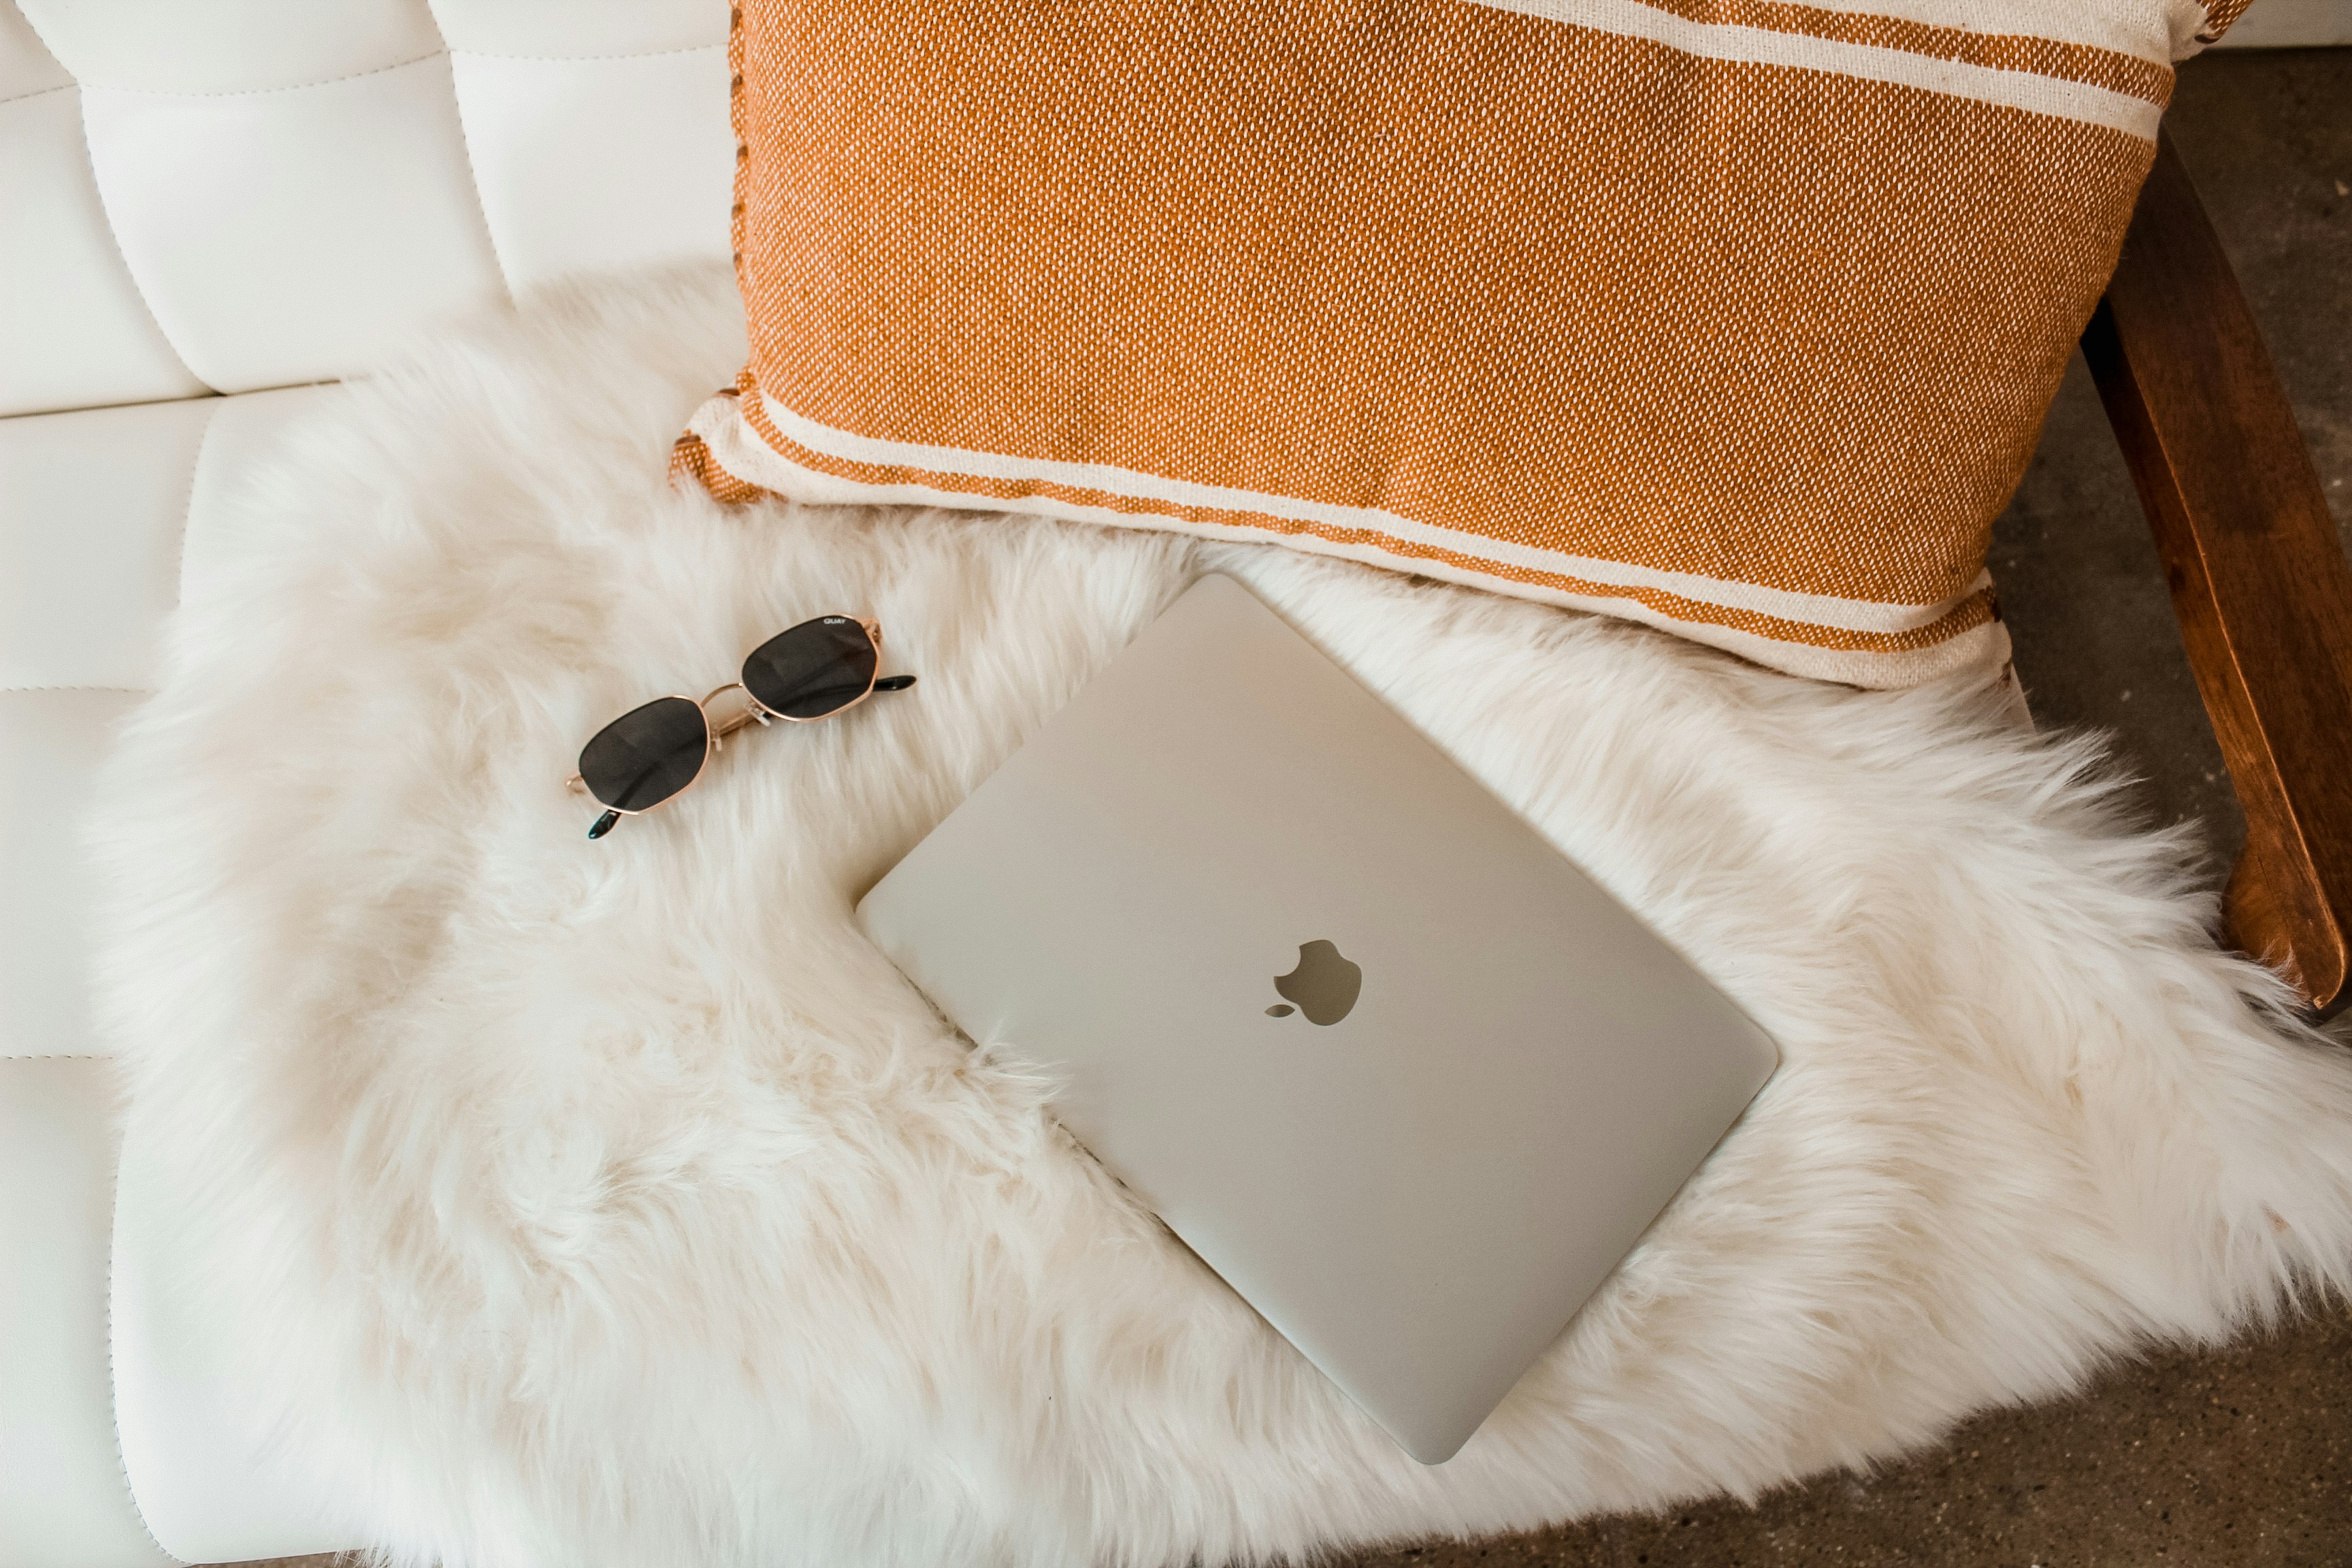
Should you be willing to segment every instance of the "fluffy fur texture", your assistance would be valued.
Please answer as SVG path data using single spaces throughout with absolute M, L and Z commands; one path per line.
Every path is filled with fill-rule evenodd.
M 2021 734 L 1968 689 L 1868 693 L 1782 678 L 1640 628 L 1278 551 L 1015 519 L 882 510 L 725 509 L 663 484 L 669 437 L 742 353 L 727 280 L 696 274 L 547 298 L 331 400 L 243 498 L 221 593 L 181 611 L 166 691 L 138 716 L 107 777 L 95 832 L 110 871 L 104 988 L 130 1074 L 129 1124 L 195 1198 L 204 1242 L 257 1345 L 254 1386 L 333 1476 L 345 1525 L 391 1561 L 507 1568 L 561 1563 L 1163 1563 L 1259 1557 L 1412 1533 L 1485 1531 L 1774 1482 L 1924 1443 L 1974 1409 L 2068 1391 L 2104 1360 L 2155 1339 L 2219 1339 L 2352 1268 L 2352 1067 L 2280 1018 L 2268 976 L 2214 950 L 2177 839 L 2125 831 L 2086 744 Z M 1206 565 L 1234 572 L 1688 952 L 1779 1038 L 1785 1065 L 1742 1124 L 1457 1460 L 1416 1466 L 1068 1143 L 1012 1052 L 961 1041 L 854 929 L 852 900 Z M 639 700 L 716 686 L 761 636 L 834 608 L 877 614 L 919 688 L 822 727 L 751 734 L 681 803 L 593 845 L 563 779 L 584 736 Z

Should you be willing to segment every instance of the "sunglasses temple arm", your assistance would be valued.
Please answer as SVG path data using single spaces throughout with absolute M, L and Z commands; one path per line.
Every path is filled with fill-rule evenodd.
M 600 838 L 608 833 L 622 819 L 619 812 L 609 809 L 597 818 L 586 836 L 592 840 Z
M 880 679 L 874 683 L 873 689 L 877 692 L 899 691 L 911 688 L 917 683 L 917 676 L 907 674 Z

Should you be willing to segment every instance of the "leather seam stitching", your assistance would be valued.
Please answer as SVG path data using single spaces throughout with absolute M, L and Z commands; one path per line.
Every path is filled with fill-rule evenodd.
M 452 46 L 449 50 L 453 57 L 460 55 L 474 58 L 563 64 L 577 61 L 605 61 L 663 58 L 714 51 L 724 51 L 728 46 L 725 41 L 698 46 L 688 46 L 667 49 L 610 53 L 549 56 L 467 49 Z
M 119 1415 L 119 1386 L 116 1371 L 113 1327 L 113 1288 L 117 1233 L 113 1222 L 114 1208 L 119 1205 L 121 1157 L 119 1148 L 113 1169 L 106 1279 L 105 1324 L 107 1352 L 109 1417 L 120 1474 L 132 1513 L 147 1538 L 166 1561 L 176 1563 L 181 1561 L 162 1546 L 146 1520 L 131 1479 Z
M 455 76 L 455 52 L 450 53 L 452 71 L 451 81 L 451 104 L 457 123 L 462 155 L 467 163 L 469 186 L 475 197 L 476 211 L 484 225 L 485 237 L 509 302 L 514 301 L 516 290 L 511 273 L 501 249 L 495 226 L 491 221 L 478 164 L 474 157 L 464 95 L 457 90 Z
M 305 90 L 396 71 L 447 56 L 451 51 L 445 47 L 411 58 L 327 79 L 264 88 L 205 91 L 115 86 L 95 81 L 83 81 L 78 85 L 103 91 L 153 97 L 193 99 L 219 99 L 261 96 Z
M 173 605 L 175 609 L 184 602 L 185 554 L 187 540 L 193 520 L 194 502 L 202 469 L 203 458 L 220 412 L 216 406 L 206 419 L 197 442 L 190 468 L 183 510 L 182 524 L 177 535 L 173 577 Z
M 70 85 L 104 91 L 166 98 L 213 99 L 265 96 L 335 85 L 405 68 L 436 58 L 463 55 L 478 58 L 555 63 L 652 58 L 725 49 L 726 46 L 720 43 L 657 50 L 562 56 L 541 56 L 461 49 L 447 45 L 411 58 L 331 78 L 264 88 L 215 90 L 192 90 L 108 85 L 101 81 L 79 79 Z M 63 87 L 44 89 L 40 92 L 65 90 Z
M 88 127 L 88 94 L 79 92 L 79 107 L 85 163 L 92 180 L 92 189 L 107 230 L 107 238 L 114 247 L 134 295 L 156 328 L 159 337 L 190 378 L 216 395 L 219 391 L 198 374 L 181 347 L 170 336 L 146 287 L 141 281 L 120 237 L 119 227 L 113 221 L 105 186 L 98 172 Z
M 79 84 L 74 80 L 47 89 L 36 89 L 0 100 L 0 107 L 20 102 L 62 91 L 73 89 Z

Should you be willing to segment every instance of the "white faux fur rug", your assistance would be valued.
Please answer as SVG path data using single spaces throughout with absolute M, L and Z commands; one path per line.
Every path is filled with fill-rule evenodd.
M 2352 1267 L 2352 1065 L 2265 1014 L 2267 977 L 2211 950 L 2175 842 L 2121 831 L 2082 746 L 2018 734 L 1971 692 L 1862 693 L 1772 675 L 1642 629 L 1267 549 L 963 514 L 719 507 L 662 481 L 671 436 L 741 354 L 731 289 L 699 274 L 549 299 L 334 401 L 245 498 L 232 583 L 180 616 L 167 689 L 139 714 L 107 777 L 95 830 L 111 873 L 104 964 L 111 1027 L 131 1061 L 130 1125 L 206 1204 L 207 1245 L 270 1353 L 290 1436 L 337 1472 L 349 1524 L 394 1561 L 471 1563 L 1207 1563 L 1416 1533 L 1486 1531 L 1774 1482 L 1922 1443 L 1988 1403 L 2053 1395 L 2149 1339 L 2221 1337 Z M 854 930 L 852 900 L 1207 563 L 1238 574 L 1685 949 L 1778 1037 L 1785 1064 L 1749 1115 L 1568 1333 L 1453 1463 L 1416 1466 L 1060 1136 L 1011 1053 L 961 1043 Z M 919 688 L 821 727 L 750 734 L 679 804 L 595 844 L 563 780 L 590 731 L 647 697 L 717 686 L 764 635 L 834 609 L 877 615 Z

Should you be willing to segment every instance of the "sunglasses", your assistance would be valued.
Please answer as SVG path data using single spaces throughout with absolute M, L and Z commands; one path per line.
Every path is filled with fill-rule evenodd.
M 727 737 L 754 723 L 815 721 L 853 708 L 877 691 L 902 691 L 917 683 L 912 674 L 877 679 L 882 634 L 878 623 L 844 616 L 826 616 L 803 623 L 777 635 L 745 656 L 739 680 L 716 689 L 698 701 L 679 695 L 660 698 L 625 713 L 599 731 L 584 746 L 567 788 L 589 795 L 607 808 L 588 832 L 591 840 L 603 837 L 625 816 L 645 814 L 667 803 L 696 782 Z M 751 706 L 714 723 L 708 705 L 733 689 L 743 692 Z

